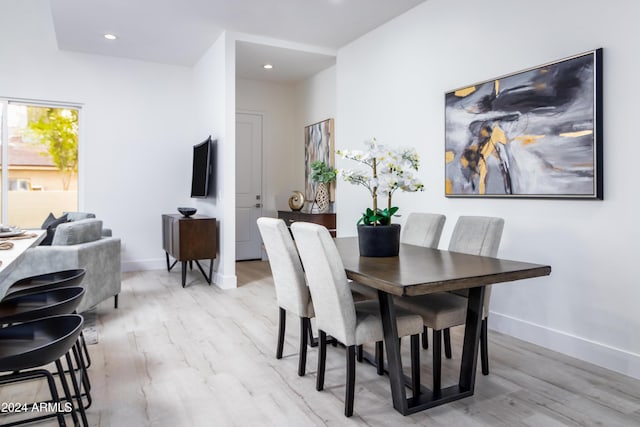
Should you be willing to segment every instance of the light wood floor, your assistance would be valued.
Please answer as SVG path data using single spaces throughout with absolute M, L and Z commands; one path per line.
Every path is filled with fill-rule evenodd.
M 299 321 L 290 315 L 283 359 L 275 360 L 277 307 L 268 263 L 256 261 L 238 263 L 238 289 L 224 291 L 206 284 L 197 270 L 189 273 L 185 290 L 180 285 L 180 272 L 152 271 L 124 274 L 119 309 L 113 310 L 111 299 L 98 307 L 99 344 L 89 346 L 93 361 L 91 369 L 94 403 L 87 413 L 92 426 L 331 426 L 354 425 L 381 426 L 415 425 L 428 426 L 640 426 L 640 382 L 609 371 L 494 332 L 489 333 L 491 374 L 485 377 L 478 371 L 475 396 L 407 417 L 400 416 L 392 407 L 388 379 L 377 375 L 371 365 L 357 364 L 354 417 L 348 419 L 343 416 L 345 349 L 329 347 L 324 392 L 315 391 L 316 349 L 308 349 L 307 376 L 297 377 L 297 352 Z M 452 331 L 454 359 L 443 359 L 443 386 L 457 381 L 462 329 Z M 0 388 L 0 401 L 19 401 L 30 398 L 36 385 Z M 423 382 L 429 383 L 431 374 L 431 352 L 425 349 L 421 354 Z M 404 342 L 403 352 L 408 358 L 408 342 Z

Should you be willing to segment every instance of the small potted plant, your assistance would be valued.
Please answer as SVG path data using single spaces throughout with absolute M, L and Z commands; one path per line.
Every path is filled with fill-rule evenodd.
M 311 173 L 310 177 L 312 181 L 318 183 L 314 201 L 317 205 L 319 210 L 322 212 L 326 211 L 329 207 L 330 200 L 329 193 L 329 186 L 331 182 L 335 181 L 337 174 L 337 170 L 329 166 L 324 161 L 316 161 L 311 163 Z
M 395 149 L 387 147 L 374 139 L 365 142 L 367 147 L 366 151 L 354 150 L 338 150 L 337 154 L 341 157 L 359 162 L 369 167 L 368 171 L 352 170 L 340 170 L 344 180 L 356 185 L 361 185 L 368 189 L 372 197 L 372 206 L 366 209 L 358 221 L 358 231 L 360 254 L 364 256 L 396 256 L 399 250 L 400 232 L 400 225 L 390 223 L 399 208 L 392 206 L 392 195 L 398 189 L 409 192 L 423 191 L 424 186 L 415 176 L 419 166 L 419 158 L 415 149 Z M 387 196 L 387 207 L 383 209 L 378 208 L 378 195 Z

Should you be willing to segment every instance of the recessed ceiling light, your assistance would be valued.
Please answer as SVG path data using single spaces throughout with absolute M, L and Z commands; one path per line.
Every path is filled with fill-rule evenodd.
M 263 68 L 266 69 L 272 69 L 273 67 L 273 65 L 271 64 L 267 64 L 263 65 Z
M 117 36 L 113 34 L 107 33 L 108 34 L 104 34 L 104 38 L 110 40 L 116 40 L 117 38 Z

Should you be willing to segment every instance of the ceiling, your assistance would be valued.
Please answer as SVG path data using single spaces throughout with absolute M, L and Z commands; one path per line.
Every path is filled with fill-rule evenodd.
M 238 77 L 285 82 L 302 80 L 335 63 L 335 52 L 341 47 L 426 0 L 50 0 L 54 27 L 59 49 L 186 66 L 192 66 L 224 31 L 237 33 L 242 41 L 237 43 L 236 66 Z M 111 41 L 104 39 L 105 32 L 118 35 L 117 40 Z M 267 72 L 261 66 L 268 62 L 275 66 Z

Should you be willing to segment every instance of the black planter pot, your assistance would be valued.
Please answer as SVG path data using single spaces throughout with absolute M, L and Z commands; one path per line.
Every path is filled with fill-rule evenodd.
M 367 225 L 358 225 L 358 238 L 360 255 L 368 257 L 388 257 L 397 256 L 399 251 L 400 236 L 401 224 L 391 224 L 389 225 L 379 225 L 375 226 Z

